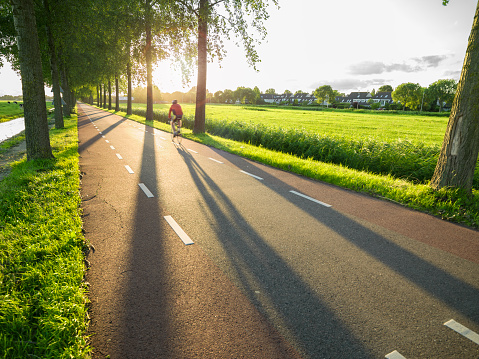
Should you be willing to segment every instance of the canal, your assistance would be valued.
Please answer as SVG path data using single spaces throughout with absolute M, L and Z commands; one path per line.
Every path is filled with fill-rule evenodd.
M 0 123 L 0 142 L 2 142 L 18 134 L 24 130 L 25 130 L 25 126 L 24 119 L 23 117 L 12 120 L 6 122 Z

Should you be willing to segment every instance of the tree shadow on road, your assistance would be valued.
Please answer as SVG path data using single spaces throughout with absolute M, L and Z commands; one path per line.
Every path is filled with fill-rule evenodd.
M 258 309 L 276 324 L 281 323 L 285 325 L 281 332 L 296 345 L 297 349 L 308 357 L 315 358 L 372 358 L 371 354 L 319 297 L 267 243 L 265 239 L 255 230 L 222 190 L 208 175 L 187 151 L 179 150 L 202 197 L 214 222 L 210 226 L 216 230 L 219 239 L 240 283 L 241 288 Z
M 234 275 L 244 291 L 255 305 L 278 326 L 284 323 L 283 334 L 290 335 L 306 356 L 314 358 L 337 358 L 341 357 L 368 358 L 387 353 L 372 353 L 351 331 L 348 327 L 328 306 L 327 301 L 323 300 L 320 294 L 312 289 L 249 223 L 242 213 L 190 154 L 184 151 L 179 151 L 182 156 L 210 214 L 211 225 L 234 270 Z M 479 296 L 477 288 L 439 268 L 369 228 L 333 209 L 310 204 L 284 190 L 288 185 L 273 177 L 252 162 L 236 156 L 233 163 L 240 168 L 244 168 L 265 179 L 262 183 L 275 193 L 303 211 L 323 225 L 419 288 L 462 314 L 473 322 L 479 325 L 479 308 L 476 303 Z M 225 156 L 222 151 L 214 150 L 220 156 Z M 231 156 L 227 156 L 226 161 L 231 161 Z M 383 350 L 392 349 L 384 346 Z

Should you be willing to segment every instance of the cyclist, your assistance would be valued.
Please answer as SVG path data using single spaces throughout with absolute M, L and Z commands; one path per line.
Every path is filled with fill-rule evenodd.
M 181 127 L 182 123 L 182 118 L 183 114 L 181 106 L 179 105 L 177 100 L 173 100 L 169 110 L 168 118 L 169 118 L 172 129 L 174 136 L 176 136 L 181 133 L 180 132 Z M 176 132 L 175 127 L 175 122 L 176 124 L 178 129 Z M 171 113 L 173 113 L 174 118 L 172 118 Z

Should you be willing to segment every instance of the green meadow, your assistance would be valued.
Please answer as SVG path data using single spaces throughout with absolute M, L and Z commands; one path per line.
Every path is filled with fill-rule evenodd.
M 23 117 L 23 108 L 18 105 L 23 103 L 22 101 L 18 101 L 18 103 L 14 105 L 13 101 L 7 102 L 9 101 L 0 101 L 0 123 L 5 122 L 9 120 L 21 117 Z
M 399 139 L 427 145 L 435 145 L 440 146 L 442 143 L 448 119 L 447 115 L 433 115 L 403 114 L 383 112 L 322 109 L 313 110 L 304 108 L 237 105 L 229 105 L 207 104 L 206 109 L 206 120 L 222 120 L 258 124 L 263 124 L 270 127 L 301 130 L 329 137 L 343 137 L 349 139 L 372 139 L 385 142 L 395 141 Z M 182 104 L 185 116 L 194 118 L 195 104 Z M 170 104 L 156 104 L 153 109 L 167 112 Z M 133 104 L 133 108 L 146 109 L 146 104 Z
M 17 103 L 16 105 L 13 100 L 8 101 L 0 100 L 0 123 L 8 121 L 16 118 L 23 117 L 24 111 L 20 104 L 23 104 L 23 101 L 16 101 Z M 51 101 L 47 101 L 47 110 L 53 108 Z

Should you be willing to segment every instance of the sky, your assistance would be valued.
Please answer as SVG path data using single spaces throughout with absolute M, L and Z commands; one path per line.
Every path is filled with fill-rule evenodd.
M 253 88 L 257 85 L 262 92 L 272 87 L 280 94 L 287 90 L 294 92 L 299 90 L 310 93 L 320 86 L 329 85 L 334 89 L 347 94 L 354 91 L 371 91 L 383 85 L 390 85 L 394 88 L 405 82 L 418 83 L 425 88 L 439 79 L 459 79 L 477 4 L 477 0 L 451 0 L 448 6 L 443 6 L 440 0 L 279 0 L 279 10 L 273 5 L 269 6 L 270 18 L 264 23 L 268 33 L 266 39 L 256 46 L 261 62 L 256 65 L 258 72 L 248 65 L 242 47 L 238 48 L 233 41 L 225 42 L 227 54 L 221 65 L 214 61 L 208 64 L 207 89 L 211 92 L 228 89 L 234 90 L 240 86 Z M 187 91 L 196 84 L 196 76 L 186 86 L 182 83 L 181 74 L 172 63 L 162 62 L 155 67 L 154 82 L 162 92 Z M 7 63 L 0 71 L 0 95 L 9 94 L 16 95 L 21 94 L 21 81 Z M 49 88 L 45 93 L 51 95 Z

